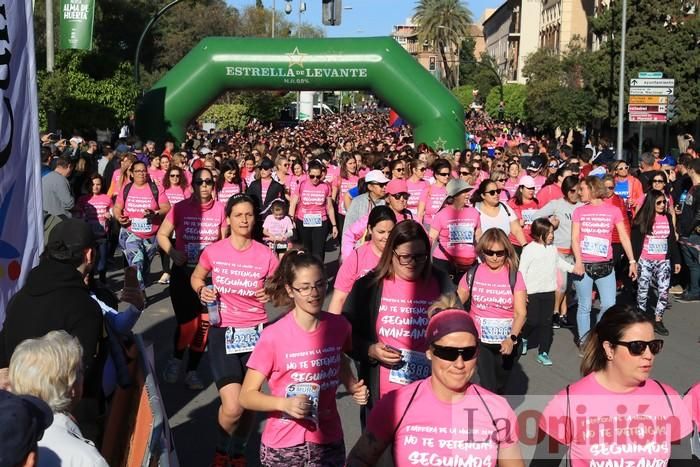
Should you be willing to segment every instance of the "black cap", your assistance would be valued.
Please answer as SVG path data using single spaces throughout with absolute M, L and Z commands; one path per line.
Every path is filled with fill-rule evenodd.
M 544 164 L 544 161 L 542 157 L 538 156 L 533 156 L 530 161 L 527 167 L 527 170 L 536 171 L 537 171 L 541 170 Z
M 57 224 L 51 231 L 46 249 L 50 254 L 57 254 L 68 253 L 68 256 L 79 253 L 88 248 L 93 246 L 95 242 L 93 231 L 89 224 L 83 220 L 69 218 Z
M 274 162 L 270 159 L 266 157 L 263 157 L 259 165 L 261 169 L 269 170 L 273 168 L 274 168 Z
M 38 442 L 43 436 L 44 432 L 53 422 L 53 415 L 51 410 L 45 402 L 33 396 L 18 396 L 6 391 L 0 390 L 0 467 L 14 467 L 20 464 L 28 454 L 34 450 Z

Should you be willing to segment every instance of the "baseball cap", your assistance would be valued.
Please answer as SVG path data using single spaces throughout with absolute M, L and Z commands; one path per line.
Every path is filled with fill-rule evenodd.
M 270 170 L 275 167 L 274 166 L 274 162 L 270 159 L 266 157 L 263 157 L 259 165 L 260 168 L 266 170 Z
M 15 395 L 7 391 L 0 390 L 0 467 L 13 467 L 19 464 L 29 452 L 33 451 L 37 443 L 43 436 L 44 432 L 53 422 L 53 415 L 51 410 L 45 402 L 33 396 Z
M 526 175 L 520 178 L 519 182 L 519 186 L 523 186 L 527 188 L 535 188 L 536 186 L 535 181 L 532 176 Z
M 365 175 L 365 182 L 369 184 L 370 183 L 385 184 L 390 181 L 384 174 L 381 170 L 372 170 Z
M 386 187 L 386 193 L 393 195 L 400 193 L 407 193 L 408 189 L 406 181 L 401 179 L 393 179 L 389 181 Z
M 198 150 L 201 155 L 206 155 L 211 153 L 212 152 L 208 147 L 204 147 Z
M 92 229 L 88 223 L 80 219 L 69 218 L 55 225 L 50 234 L 46 249 L 51 255 L 57 255 L 67 254 L 71 256 L 84 250 L 94 245 L 95 241 L 94 235 Z
M 460 179 L 453 179 L 448 182 L 446 187 L 447 195 L 453 197 L 460 193 L 465 191 L 472 190 L 474 187 L 470 185 L 465 181 Z
M 528 165 L 526 170 L 531 171 L 538 171 L 542 169 L 543 163 L 542 158 L 540 157 L 534 156 L 530 161 Z
M 670 155 L 666 155 L 665 157 L 660 160 L 659 159 L 659 164 L 663 166 L 665 165 L 668 166 L 674 167 L 678 164 L 677 163 L 676 159 L 672 156 Z
M 607 173 L 605 167 L 601 166 L 592 170 L 589 174 L 589 176 L 595 176 L 599 178 L 603 178 L 606 174 Z

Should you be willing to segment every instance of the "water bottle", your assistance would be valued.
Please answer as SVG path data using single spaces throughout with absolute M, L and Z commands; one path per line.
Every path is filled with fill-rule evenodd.
M 209 321 L 210 326 L 217 326 L 221 323 L 221 319 L 219 309 L 219 304 L 218 300 L 214 300 L 216 301 L 206 303 L 208 313 Z M 207 288 L 214 290 L 214 286 L 210 284 Z

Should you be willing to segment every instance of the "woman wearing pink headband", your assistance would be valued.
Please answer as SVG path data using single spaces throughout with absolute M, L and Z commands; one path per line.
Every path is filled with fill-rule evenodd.
M 431 364 L 432 376 L 391 392 L 379 400 L 370 414 L 365 431 L 350 453 L 347 463 L 347 467 L 387 465 L 392 455 L 395 467 L 414 465 L 494 465 L 513 467 L 524 465 L 518 444 L 517 422 L 515 414 L 504 398 L 470 382 L 475 372 L 479 341 L 477 329 L 469 314 L 458 307 L 454 296 L 445 296 L 431 307 L 432 316 L 428 324 L 426 338 L 429 345 L 426 355 Z M 392 450 L 385 453 L 392 444 Z

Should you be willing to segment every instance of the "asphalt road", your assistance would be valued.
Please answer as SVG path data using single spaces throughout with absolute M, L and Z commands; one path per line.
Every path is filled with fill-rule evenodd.
M 202 391 L 189 391 L 182 382 L 160 386 L 173 434 L 180 465 L 187 467 L 208 466 L 212 458 L 215 442 L 216 415 L 219 403 L 206 356 L 200 366 L 200 374 L 207 387 Z M 527 396 L 528 406 L 544 404 L 549 397 L 579 377 L 578 369 L 580 362 L 571 331 L 561 329 L 556 331 L 550 355 L 555 365 L 545 368 L 534 360 L 537 352 L 533 350 L 521 358 L 509 382 L 510 401 L 517 413 Z M 683 304 L 674 302 L 664 321 L 671 334 L 665 338 L 665 347 L 657 358 L 652 376 L 671 385 L 682 393 L 700 378 L 700 346 L 698 339 L 700 332 L 700 307 L 696 304 Z M 175 322 L 167 286 L 155 283 L 148 290 L 150 305 L 133 329 L 154 343 L 157 369 L 161 371 L 172 351 L 172 338 Z M 359 409 L 341 389 L 338 396 L 338 405 L 342 420 L 347 450 L 351 448 L 360 435 Z M 247 454 L 249 466 L 258 465 L 259 434 L 265 417 L 260 416 L 256 433 L 251 439 Z M 329 272 L 333 276 L 337 267 L 337 252 L 330 252 L 326 259 Z M 114 289 L 121 289 L 121 273 L 116 271 L 110 275 L 110 282 Z M 155 258 L 152 275 L 155 281 L 160 275 L 160 260 Z M 282 310 L 268 310 L 273 320 Z

